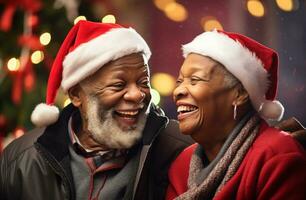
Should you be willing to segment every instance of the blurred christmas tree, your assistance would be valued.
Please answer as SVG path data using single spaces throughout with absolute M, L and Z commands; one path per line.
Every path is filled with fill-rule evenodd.
M 65 36 L 79 14 L 86 16 L 87 19 L 95 21 L 102 20 L 99 15 L 104 14 L 109 11 L 110 1 L 101 1 L 97 0 L 93 1 L 67 0 L 0 0 L 0 99 L 0 152 L 5 144 L 33 127 L 30 118 L 31 113 L 35 106 L 40 102 L 44 102 L 48 75 L 54 58 Z M 63 97 L 58 99 L 56 103 L 59 107 L 63 107 L 65 99 Z

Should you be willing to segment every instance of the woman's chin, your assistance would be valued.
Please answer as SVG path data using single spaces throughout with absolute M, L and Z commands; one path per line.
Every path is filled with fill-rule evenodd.
M 179 125 L 180 131 L 181 133 L 185 135 L 192 135 L 194 131 L 194 128 L 189 126 L 186 126 L 182 124 Z

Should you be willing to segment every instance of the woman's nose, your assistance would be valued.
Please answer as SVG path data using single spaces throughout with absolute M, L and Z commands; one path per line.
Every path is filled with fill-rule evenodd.
M 187 89 L 184 85 L 180 85 L 176 87 L 173 92 L 173 98 L 174 100 L 178 100 L 178 99 L 187 95 L 188 93 Z

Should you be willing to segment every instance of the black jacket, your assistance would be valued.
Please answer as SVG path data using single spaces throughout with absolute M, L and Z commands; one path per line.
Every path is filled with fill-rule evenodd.
M 75 189 L 70 166 L 70 157 L 68 147 L 70 141 L 68 133 L 68 121 L 71 115 L 77 108 L 69 104 L 61 113 L 57 122 L 45 128 L 35 129 L 27 133 L 22 137 L 14 141 L 4 150 L 0 160 L 0 198 L 4 200 L 7 199 L 33 199 L 37 200 L 42 199 L 46 200 L 67 199 L 75 199 Z M 188 137 L 184 136 L 179 133 L 177 122 L 169 119 L 159 110 L 152 106 L 144 131 L 143 138 L 141 142 L 130 150 L 133 156 L 137 156 L 138 164 L 135 168 L 134 178 L 131 179 L 129 185 L 126 189 L 124 199 L 137 199 L 141 200 L 150 199 L 154 200 L 163 199 L 165 194 L 168 183 L 167 172 L 172 160 L 187 146 L 191 144 L 192 140 Z

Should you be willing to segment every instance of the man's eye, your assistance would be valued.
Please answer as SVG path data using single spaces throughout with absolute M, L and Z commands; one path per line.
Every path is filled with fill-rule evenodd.
M 124 87 L 124 83 L 114 83 L 116 84 L 112 84 L 111 86 L 116 88 L 120 88 Z
M 139 80 L 138 84 L 139 86 L 147 88 L 151 86 L 150 85 L 149 78 L 144 78 L 141 80 Z
M 146 87 L 149 87 L 150 85 L 149 81 L 143 81 L 141 84 Z

